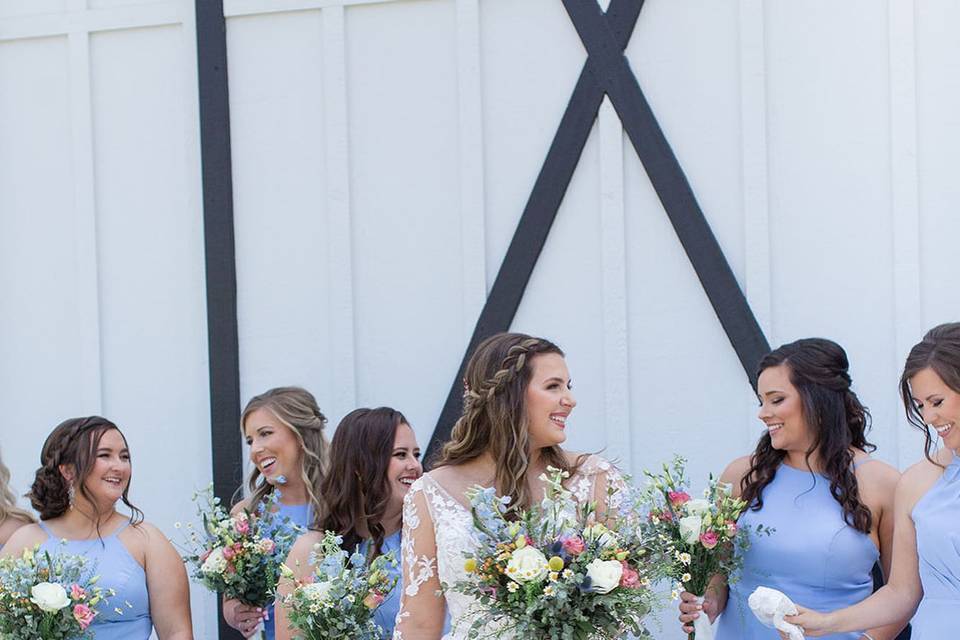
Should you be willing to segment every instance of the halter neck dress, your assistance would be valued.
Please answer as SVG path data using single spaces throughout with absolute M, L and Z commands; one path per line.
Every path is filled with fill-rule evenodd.
M 309 504 L 291 505 L 280 503 L 276 515 L 276 522 L 281 523 L 288 519 L 291 524 L 296 525 L 305 530 L 310 524 L 312 517 L 312 510 Z M 274 605 L 271 603 L 268 607 L 268 617 L 264 622 L 264 630 L 267 640 L 275 640 Z M 278 523 L 278 527 L 283 525 Z

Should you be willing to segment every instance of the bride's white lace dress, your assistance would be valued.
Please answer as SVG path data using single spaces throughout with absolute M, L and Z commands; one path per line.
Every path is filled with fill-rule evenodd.
M 423 614 L 423 606 L 435 612 L 437 603 L 427 599 L 444 597 L 450 618 L 450 631 L 442 636 L 443 640 L 466 640 L 472 620 L 470 609 L 475 601 L 466 595 L 451 591 L 439 596 L 440 583 L 451 585 L 466 578 L 464 552 L 476 547 L 471 513 L 463 504 L 452 496 L 428 473 L 413 484 L 404 501 L 401 552 L 404 589 L 393 638 L 397 640 L 437 640 L 414 630 L 413 617 Z M 589 455 L 567 485 L 578 503 L 594 500 L 601 502 L 607 496 L 607 487 L 622 484 L 623 478 L 612 464 L 600 456 Z

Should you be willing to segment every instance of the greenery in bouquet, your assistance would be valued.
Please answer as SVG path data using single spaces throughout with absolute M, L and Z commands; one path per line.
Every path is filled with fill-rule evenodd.
M 39 552 L 38 547 L 25 550 L 19 557 L 7 557 L 0 559 L 0 638 L 7 640 L 79 640 L 93 637 L 87 629 L 99 614 L 99 608 L 107 603 L 106 597 L 114 595 L 112 591 L 100 588 L 87 559 L 81 556 L 62 553 Z
M 636 517 L 639 505 L 631 487 L 623 482 L 609 488 L 607 499 L 599 513 L 595 502 L 579 506 L 562 482 L 569 474 L 551 467 L 541 478 L 548 484 L 543 502 L 524 511 L 509 509 L 509 498 L 496 497 L 493 489 L 473 488 L 468 493 L 479 548 L 464 554 L 467 579 L 443 588 L 471 596 L 476 604 L 470 612 L 469 638 L 508 636 L 556 640 L 587 640 L 617 638 L 629 632 L 641 638 L 650 636 L 642 621 L 659 600 L 649 586 L 662 576 L 660 563 L 649 553 L 641 520 Z
M 351 554 L 341 548 L 343 538 L 328 531 L 320 542 L 315 544 L 308 561 L 315 568 L 307 580 L 296 581 L 292 571 L 284 566 L 284 576 L 294 582 L 294 590 L 283 598 L 292 628 L 298 630 L 301 640 L 329 640 L 337 638 L 356 640 L 380 640 L 385 632 L 375 623 L 374 614 L 393 588 L 397 580 L 396 562 L 391 553 L 378 556 L 368 563 L 366 557 L 359 548 Z
M 292 545 L 302 530 L 288 519 L 277 516 L 279 492 L 275 491 L 253 509 L 246 508 L 232 515 L 222 507 L 211 486 L 193 496 L 202 525 L 196 527 L 191 523 L 187 524 L 183 559 L 190 569 L 191 576 L 209 590 L 252 606 L 265 607 L 274 602 L 282 564 Z M 176 528 L 183 528 L 178 522 Z
M 703 596 L 712 577 L 721 574 L 735 581 L 743 553 L 749 546 L 749 529 L 738 524 L 738 519 L 747 506 L 745 502 L 732 496 L 730 486 L 710 476 L 702 498 L 692 498 L 685 474 L 686 459 L 676 455 L 670 464 L 663 464 L 661 473 L 644 472 L 648 482 L 644 492 L 648 513 L 646 524 L 649 539 L 655 544 L 658 555 L 668 559 L 667 573 L 677 587 L 699 596 Z M 769 534 L 771 530 L 759 524 L 754 530 L 754 534 Z M 680 597 L 675 589 L 673 598 Z

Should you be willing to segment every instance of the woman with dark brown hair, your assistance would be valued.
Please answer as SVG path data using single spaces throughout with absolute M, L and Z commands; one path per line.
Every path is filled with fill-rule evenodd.
M 100 587 L 115 592 L 88 630 L 96 640 L 147 640 L 155 629 L 160 640 L 192 640 L 188 579 L 182 560 L 165 536 L 155 527 L 143 521 L 143 514 L 129 501 L 128 494 L 132 471 L 130 452 L 125 438 L 116 425 L 102 417 L 93 416 L 67 420 L 54 429 L 43 445 L 41 462 L 29 495 L 32 505 L 40 514 L 41 522 L 20 528 L 10 539 L 0 555 L 17 555 L 25 549 L 40 545 L 40 549 L 54 555 L 61 552 L 84 556 L 96 563 Z M 121 501 L 131 513 L 123 514 L 115 509 Z
M 960 426 L 960 323 L 948 323 L 933 328 L 909 352 L 900 381 L 901 396 L 909 422 L 925 435 L 924 459 L 907 470 L 897 485 L 892 573 L 888 584 L 862 603 L 823 615 L 798 604 L 801 614 L 789 620 L 803 627 L 808 635 L 820 636 L 866 625 L 880 625 L 912 615 L 912 640 L 943 640 L 957 637 L 956 615 L 960 610 Z M 939 451 L 933 448 L 935 436 L 942 442 Z M 836 608 L 816 607 L 828 611 Z
M 287 521 L 304 529 L 323 508 L 321 486 L 326 475 L 329 445 L 324 432 L 327 420 L 312 394 L 303 388 L 290 386 L 271 389 L 250 399 L 241 416 L 242 434 L 249 448 L 249 459 L 253 466 L 248 483 L 249 497 L 234 505 L 233 514 L 245 508 L 251 510 L 275 493 L 279 493 L 277 512 L 279 522 Z M 235 599 L 227 599 L 223 605 L 224 620 L 247 638 L 255 634 L 263 621 L 266 640 L 274 640 L 273 605 L 263 609 L 246 605 Z
M 286 563 L 299 579 L 309 578 L 313 571 L 308 559 L 314 545 L 322 539 L 326 530 L 343 537 L 342 548 L 350 553 L 359 547 L 371 561 L 380 554 L 392 553 L 399 564 L 399 558 L 403 501 L 412 484 L 421 476 L 420 451 L 414 432 L 403 414 L 386 406 L 374 409 L 356 409 L 343 418 L 337 428 L 331 444 L 331 466 L 322 487 L 325 511 L 313 520 L 309 532 L 299 538 L 292 549 Z M 375 617 L 386 638 L 392 637 L 395 618 L 399 604 L 401 584 L 398 578 L 397 585 L 376 611 Z M 277 640 L 288 640 L 297 636 L 290 630 L 286 610 L 282 606 L 277 609 Z M 290 593 L 292 583 L 281 581 L 280 594 Z
M 759 585 L 780 590 L 796 601 L 814 601 L 832 609 L 861 601 L 872 593 L 872 569 L 879 558 L 885 571 L 889 572 L 893 531 L 893 489 L 900 474 L 892 467 L 869 456 L 874 447 L 866 439 L 870 415 L 852 389 L 846 352 L 837 344 L 827 339 L 809 338 L 786 344 L 766 355 L 758 365 L 759 418 L 766 428 L 752 455 L 733 460 L 720 479 L 732 486 L 734 494 L 750 505 L 740 519 L 740 525 L 762 525 L 776 529 L 770 536 L 751 536 L 751 546 L 744 554 L 739 579 L 727 586 L 726 576 L 714 577 L 701 607 L 692 594 L 683 593 L 680 618 L 686 632 L 692 631 L 692 620 L 700 615 L 721 616 L 716 629 L 716 640 L 765 640 L 778 634 L 758 623 L 746 603 L 749 596 Z M 831 636 L 835 640 L 893 640 L 905 623 L 905 619 L 885 627 Z
M 436 640 L 442 636 L 446 609 L 453 629 L 445 638 L 452 640 L 468 637 L 473 600 L 459 593 L 441 594 L 441 583 L 453 584 L 466 578 L 463 555 L 473 545 L 472 518 L 466 493 L 472 486 L 492 487 L 516 509 L 525 509 L 544 495 L 545 482 L 541 478 L 549 465 L 570 473 L 566 483 L 578 502 L 596 501 L 602 517 L 608 486 L 620 479 L 612 464 L 597 456 L 573 454 L 562 449 L 568 417 L 576 405 L 563 352 L 549 340 L 518 333 L 500 333 L 482 342 L 471 356 L 465 372 L 464 409 L 437 464 L 413 486 L 404 503 L 402 547 L 404 590 L 394 638 L 408 640 Z

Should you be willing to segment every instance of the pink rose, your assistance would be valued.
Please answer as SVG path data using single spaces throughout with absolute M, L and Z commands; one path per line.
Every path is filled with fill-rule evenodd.
M 371 610 L 375 609 L 381 605 L 384 600 L 384 596 L 376 592 L 370 592 L 364 600 L 363 602 L 366 607 Z
M 275 544 L 270 538 L 265 538 L 260 541 L 259 545 L 259 549 L 261 553 L 266 554 L 272 554 L 275 548 Z
M 699 539 L 703 546 L 707 549 L 713 549 L 718 543 L 718 535 L 712 530 L 710 530 L 700 535 Z
M 620 586 L 627 588 L 637 588 L 640 584 L 639 573 L 630 567 L 629 563 L 625 561 L 621 561 L 623 569 L 620 582 Z
M 668 493 L 668 498 L 672 506 L 677 507 L 681 506 L 691 500 L 690 494 L 682 491 L 672 491 Z
M 250 524 L 248 520 L 245 515 L 241 518 L 235 519 L 234 527 L 237 534 L 241 535 L 245 535 L 249 533 L 250 529 Z
M 87 604 L 76 604 L 73 609 L 73 615 L 79 624 L 82 630 L 86 630 L 88 626 L 92 623 L 96 614 Z
M 584 552 L 585 548 L 584 540 L 578 536 L 573 536 L 563 540 L 562 547 L 569 555 L 576 556 Z
M 228 546 L 223 549 L 223 557 L 228 561 L 232 559 L 236 554 L 236 552 L 232 546 Z
M 82 600 L 86 598 L 86 593 L 84 589 L 76 584 L 71 585 L 71 598 L 76 601 Z

